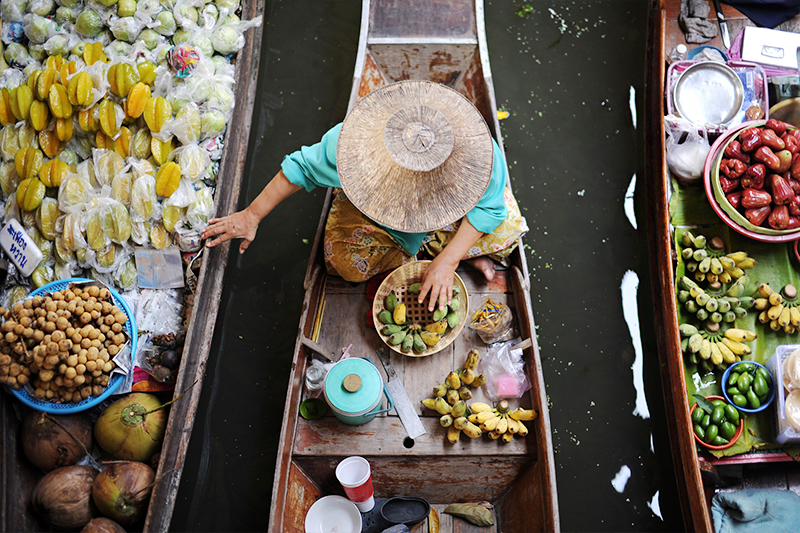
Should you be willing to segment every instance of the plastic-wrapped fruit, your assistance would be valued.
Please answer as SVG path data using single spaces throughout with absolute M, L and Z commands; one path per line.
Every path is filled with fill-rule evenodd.
M 132 137 L 131 131 L 126 127 L 124 126 L 120 128 L 119 134 L 113 142 L 113 150 L 119 155 L 124 158 L 130 157 L 130 148 Z
M 97 114 L 97 107 L 96 105 L 78 112 L 78 122 L 81 129 L 87 133 L 99 131 L 100 126 Z
M 36 289 L 54 281 L 55 277 L 53 267 L 45 263 L 40 263 L 34 270 L 31 275 L 31 280 L 32 284 Z
M 40 181 L 38 177 L 23 179 L 16 191 L 16 197 L 19 207 L 26 211 L 33 211 L 40 205 L 44 197 L 46 190 L 44 184 Z
M 116 259 L 118 247 L 112 243 L 100 250 L 98 250 L 96 255 L 97 259 L 98 267 L 105 269 L 111 267 L 114 263 Z
M 111 92 L 122 98 L 126 98 L 130 90 L 138 81 L 138 71 L 130 64 L 121 62 L 112 64 L 107 71 L 107 78 Z
M 109 99 L 103 99 L 98 105 L 98 113 L 100 128 L 104 133 L 110 137 L 115 137 L 121 126 L 124 119 L 124 112 L 120 106 Z
M 81 230 L 81 213 L 67 213 L 64 218 L 63 223 L 63 229 L 62 234 L 64 243 L 70 250 L 75 251 L 82 248 L 86 248 L 87 245 Z
M 43 163 L 44 158 L 41 150 L 31 147 L 26 148 L 20 148 L 15 155 L 14 161 L 17 174 L 23 179 L 36 177 Z
M 23 84 L 12 89 L 9 93 L 10 108 L 17 121 L 24 120 L 28 120 L 29 114 L 30 106 L 34 99 L 32 91 L 27 85 Z
M 68 96 L 69 100 L 73 105 L 80 106 L 87 106 L 90 102 L 91 104 L 94 86 L 90 75 L 85 71 L 81 71 L 73 76 L 68 83 Z
M 15 123 L 16 119 L 11 108 L 10 99 L 10 93 L 7 88 L 0 88 L 0 124 L 6 126 Z
M 162 213 L 162 222 L 166 230 L 171 233 L 174 233 L 180 222 L 182 212 L 180 207 L 169 205 L 164 205 Z
M 57 132 L 53 129 L 47 129 L 38 133 L 38 143 L 45 155 L 50 158 L 54 158 L 64 149 L 65 143 L 59 140 Z
M 72 105 L 69 101 L 66 89 L 61 84 L 55 83 L 50 86 L 48 96 L 48 101 L 51 113 L 57 118 L 68 118 L 72 116 L 73 110 Z
M 166 163 L 170 155 L 175 148 L 174 136 L 172 136 L 166 141 L 162 141 L 156 137 L 152 137 L 150 145 L 152 158 L 158 165 L 162 165 Z
M 204 138 L 212 137 L 220 134 L 224 131 L 226 124 L 225 118 L 223 114 L 215 109 L 201 114 L 201 127 L 202 133 L 201 137 Z
M 65 143 L 72 139 L 73 133 L 73 122 L 74 122 L 72 118 L 65 119 L 55 119 L 55 130 L 56 136 L 60 141 Z
M 151 95 L 150 86 L 140 80 L 132 87 L 128 93 L 125 103 L 125 111 L 128 116 L 132 118 L 137 118 L 141 116 L 144 111 L 145 106 Z
M 148 100 L 143 114 L 147 125 L 151 131 L 156 133 L 160 132 L 164 123 L 172 118 L 172 106 L 166 99 L 160 96 L 152 97 Z
M 149 28 L 146 28 L 139 34 L 138 39 L 143 42 L 148 50 L 153 50 L 165 39 L 154 30 Z
M 180 134 L 176 133 L 184 145 L 198 140 L 200 136 L 202 125 L 200 114 L 196 104 L 192 103 L 184 106 L 177 112 L 175 117 L 176 127 L 181 133 Z
M 19 148 L 27 148 L 29 147 L 38 148 L 38 133 L 35 131 L 30 123 L 26 121 L 21 128 L 18 129 L 18 140 Z
M 153 223 L 150 229 L 150 240 L 152 245 L 157 249 L 164 249 L 170 246 L 172 243 L 171 235 L 166 230 L 164 226 L 160 221 L 156 223 Z
M 140 128 L 133 136 L 131 144 L 131 149 L 132 155 L 140 159 L 147 159 L 151 154 L 151 136 L 148 128 Z
M 156 20 L 159 24 L 158 26 L 153 29 L 160 34 L 168 37 L 174 34 L 177 28 L 177 25 L 173 13 L 170 11 L 162 11 L 157 15 Z
M 63 234 L 58 234 L 54 240 L 53 255 L 58 263 L 65 264 L 74 261 L 74 253 L 65 242 Z
M 49 108 L 46 102 L 37 100 L 34 100 L 31 104 L 29 112 L 29 119 L 32 126 L 36 131 L 40 131 L 44 129 L 48 126 L 50 118 L 50 113 Z
M 98 36 L 104 30 L 104 25 L 98 13 L 90 9 L 85 9 L 78 17 L 75 24 L 75 31 L 82 37 L 88 39 L 92 39 Z
M 21 180 L 17 173 L 13 162 L 8 161 L 0 164 L 0 187 L 2 190 L 5 197 L 15 192 Z
M 159 169 L 156 176 L 156 192 L 159 196 L 166 197 L 170 197 L 177 190 L 180 183 L 181 173 L 181 167 L 173 161 L 169 161 L 162 165 Z
M 132 288 L 138 280 L 138 274 L 135 261 L 133 258 L 129 258 L 115 273 L 114 279 L 121 288 L 126 290 Z
M 103 230 L 102 216 L 99 209 L 95 209 L 91 214 L 89 214 L 86 226 L 86 241 L 90 248 L 94 250 L 98 250 L 106 246 L 111 241 Z
M 156 178 L 156 170 L 151 161 L 152 160 L 140 160 L 132 164 L 132 171 L 135 179 L 139 178 L 146 175 Z
M 150 219 L 157 201 L 156 190 L 155 191 L 156 180 L 152 176 L 146 175 L 136 179 L 133 184 L 131 196 L 131 201 L 130 212 L 132 221 L 144 221 Z
M 92 187 L 88 180 L 77 176 L 68 176 L 62 183 L 58 195 L 59 206 L 61 210 L 66 212 L 75 206 L 86 202 Z
M 196 144 L 187 144 L 182 147 L 176 159 L 181 167 L 183 174 L 193 182 L 201 178 L 205 172 L 209 161 L 207 152 Z
M 39 171 L 39 177 L 43 184 L 48 187 L 59 187 L 61 184 L 64 178 L 70 170 L 68 165 L 63 161 L 56 158 L 47 161 L 43 163 Z
M 149 219 L 145 221 L 132 221 L 132 226 L 131 239 L 137 244 L 141 246 L 145 246 L 149 244 L 149 238 L 150 224 Z
M 36 211 L 36 221 L 38 229 L 45 238 L 49 240 L 55 239 L 58 234 L 56 227 L 56 222 L 61 214 L 56 199 L 45 197 Z
M 110 186 L 114 177 L 121 173 L 125 165 L 124 159 L 120 155 L 113 151 L 108 150 L 96 155 L 94 169 L 97 181 L 102 186 Z
M 133 175 L 130 173 L 119 173 L 113 180 L 111 186 L 111 197 L 125 206 L 130 206 L 131 193 L 133 182 Z
M 42 263 L 47 262 L 50 257 L 53 248 L 53 244 L 51 240 L 46 239 L 36 227 L 31 227 L 28 231 L 34 243 L 41 252 L 42 254 Z
M 103 219 L 105 232 L 114 243 L 123 244 L 130 238 L 131 232 L 131 223 L 129 214 L 127 208 L 119 202 L 112 203 L 108 212 Z
M 16 128 L 13 124 L 3 127 L 0 131 L 0 156 L 7 161 L 12 161 L 20 147 Z

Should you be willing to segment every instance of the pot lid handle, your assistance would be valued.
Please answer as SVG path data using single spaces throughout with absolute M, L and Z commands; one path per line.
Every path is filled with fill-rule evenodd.
M 347 391 L 352 393 L 358 391 L 361 387 L 362 381 L 359 375 L 353 373 L 346 376 L 343 381 L 343 388 Z

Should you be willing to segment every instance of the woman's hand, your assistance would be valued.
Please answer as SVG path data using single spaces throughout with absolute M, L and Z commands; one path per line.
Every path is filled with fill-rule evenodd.
M 207 241 L 206 246 L 213 247 L 229 240 L 239 238 L 243 239 L 239 249 L 241 255 L 255 238 L 258 226 L 260 220 L 247 209 L 246 209 L 221 218 L 214 218 L 209 220 L 209 225 L 203 230 L 202 239 L 216 238 Z
M 438 300 L 438 306 L 441 310 L 452 301 L 452 291 L 455 271 L 459 263 L 457 260 L 453 263 L 446 254 L 441 254 L 434 258 L 428 267 L 423 273 L 418 302 L 422 304 L 429 291 L 430 293 L 430 301 L 428 307 L 429 311 L 434 311 Z

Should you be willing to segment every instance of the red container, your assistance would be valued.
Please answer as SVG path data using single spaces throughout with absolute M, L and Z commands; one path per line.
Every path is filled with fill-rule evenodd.
M 692 432 L 695 439 L 698 443 L 707 448 L 713 450 L 724 450 L 734 445 L 740 437 L 743 431 L 744 417 L 742 416 L 739 421 L 739 425 L 736 432 L 729 442 L 730 443 L 720 446 L 715 446 L 707 443 L 698 437 L 696 433 Z M 717 400 L 725 401 L 725 397 L 714 395 L 710 395 L 705 398 L 710 401 Z M 690 413 L 690 417 L 699 406 L 696 402 L 691 408 Z

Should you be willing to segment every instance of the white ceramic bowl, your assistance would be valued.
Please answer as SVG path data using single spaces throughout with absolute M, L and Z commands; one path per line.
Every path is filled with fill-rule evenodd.
M 346 498 L 334 495 L 324 497 L 315 502 L 306 514 L 305 523 L 305 533 L 337 533 L 360 532 L 362 528 L 361 514 L 355 504 Z

